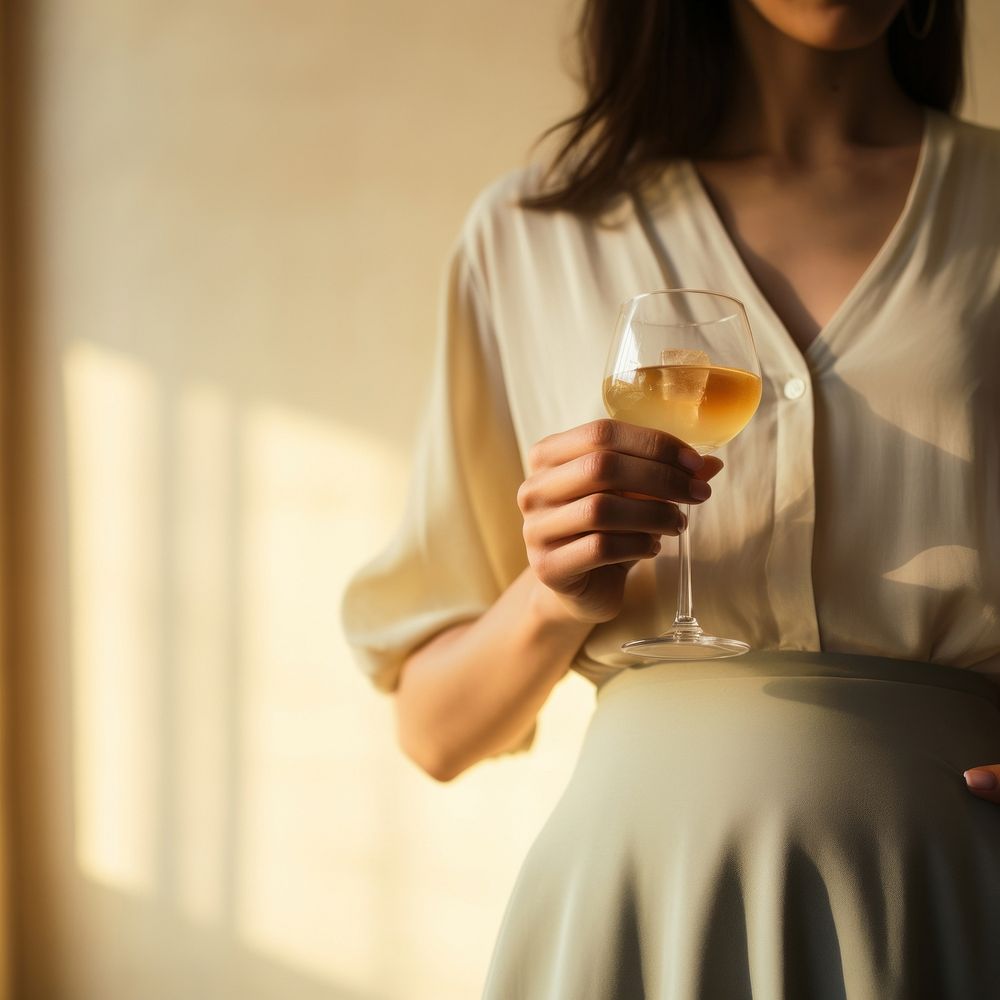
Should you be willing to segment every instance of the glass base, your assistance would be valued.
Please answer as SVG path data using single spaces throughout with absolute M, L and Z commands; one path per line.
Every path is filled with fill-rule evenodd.
M 714 659 L 737 656 L 747 653 L 751 649 L 748 644 L 739 640 L 722 638 L 703 634 L 693 636 L 689 634 L 668 632 L 660 636 L 650 638 L 633 640 L 622 644 L 621 649 L 626 653 L 651 659 L 676 660 Z

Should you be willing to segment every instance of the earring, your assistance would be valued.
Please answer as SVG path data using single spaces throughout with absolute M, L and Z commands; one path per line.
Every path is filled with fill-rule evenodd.
M 914 22 L 914 18 L 911 6 L 911 0 L 905 0 L 904 7 L 904 15 L 909 33 L 917 40 L 924 40 L 930 32 L 936 11 L 937 0 L 928 0 L 927 9 L 922 27 L 918 29 Z

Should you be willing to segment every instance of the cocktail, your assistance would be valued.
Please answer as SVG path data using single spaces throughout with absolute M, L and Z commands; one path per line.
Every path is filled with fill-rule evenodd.
M 604 405 L 612 418 L 666 432 L 704 455 L 732 440 L 747 424 L 759 405 L 762 387 L 759 364 L 745 307 L 737 298 L 708 290 L 674 289 L 641 294 L 623 303 L 608 358 L 603 388 Z M 682 505 L 688 524 L 679 536 L 678 606 L 672 629 L 662 635 L 628 641 L 621 648 L 635 655 L 658 659 L 702 659 L 740 655 L 751 648 L 744 640 L 707 635 L 693 614 L 690 561 L 691 507 Z

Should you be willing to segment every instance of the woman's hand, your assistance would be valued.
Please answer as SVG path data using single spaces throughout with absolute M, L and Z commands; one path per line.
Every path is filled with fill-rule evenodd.
M 584 622 L 602 622 L 614 618 L 620 610 L 627 572 L 639 560 L 657 555 L 661 535 L 679 535 L 686 522 L 676 503 L 701 503 L 712 494 L 707 483 L 724 465 L 717 457 L 703 457 L 680 440 L 659 431 L 604 418 L 543 439 L 532 448 L 529 475 L 517 493 L 524 522 L 523 530 L 529 561 L 538 579 L 557 595 L 573 617 Z
M 1000 764 L 996 765 L 981 765 L 965 771 L 964 775 L 969 788 L 976 796 L 1000 805 Z

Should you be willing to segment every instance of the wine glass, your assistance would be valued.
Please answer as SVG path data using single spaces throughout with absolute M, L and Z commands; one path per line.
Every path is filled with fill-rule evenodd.
M 676 289 L 642 293 L 622 304 L 606 367 L 602 395 L 610 417 L 670 433 L 701 454 L 711 453 L 739 433 L 757 410 L 761 396 L 760 366 L 743 302 L 729 295 L 708 290 Z M 623 651 L 648 658 L 674 660 L 730 657 L 746 653 L 751 647 L 741 640 L 707 635 L 693 614 L 690 563 L 691 507 L 683 505 L 688 525 L 679 535 L 679 576 L 677 610 L 672 629 L 660 636 L 636 639 L 622 644 Z

